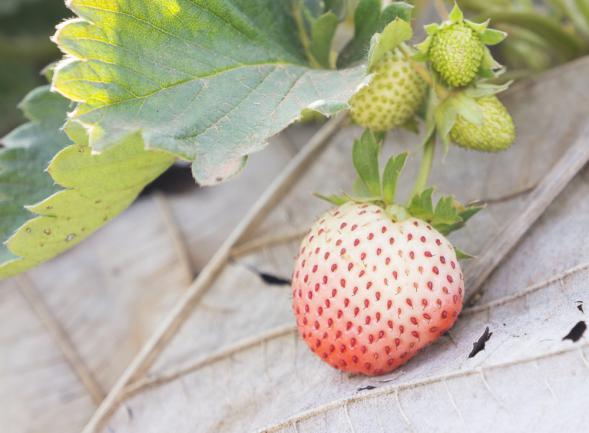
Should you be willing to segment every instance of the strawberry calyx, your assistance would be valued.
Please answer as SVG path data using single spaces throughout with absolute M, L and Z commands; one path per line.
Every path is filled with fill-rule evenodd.
M 471 50 L 467 50 L 469 56 L 474 56 L 474 59 L 459 59 L 468 64 L 470 60 L 476 63 L 475 67 L 476 75 L 469 80 L 442 80 L 451 87 L 462 87 L 471 83 L 476 77 L 483 78 L 494 78 L 502 73 L 502 67 L 493 57 L 488 47 L 498 44 L 506 38 L 506 33 L 489 27 L 489 20 L 482 23 L 476 23 L 465 18 L 460 8 L 456 3 L 447 20 L 440 24 L 434 23 L 424 26 L 427 36 L 424 41 L 416 45 L 417 53 L 414 57 L 415 60 L 437 63 L 444 63 L 444 61 L 437 58 L 433 52 L 436 39 L 452 34 L 449 38 L 453 39 L 462 34 L 467 42 L 472 39 L 473 44 Z M 433 67 L 435 75 L 440 75 L 438 71 L 447 65 L 441 65 L 441 67 Z M 449 62 L 457 59 L 448 59 Z
M 463 205 L 451 196 L 440 196 L 438 200 L 434 205 L 434 188 L 430 187 L 413 194 L 408 203 L 402 204 L 397 199 L 397 184 L 408 157 L 408 153 L 403 153 L 390 157 L 381 173 L 379 162 L 380 152 L 384 138 L 383 134 L 375 134 L 367 129 L 359 139 L 355 140 L 352 153 L 353 161 L 357 176 L 353 194 L 327 195 L 315 194 L 320 198 L 338 206 L 349 202 L 374 204 L 382 208 L 393 222 L 400 222 L 414 217 L 427 222 L 442 234 L 446 235 L 463 227 L 468 220 L 484 207 L 477 204 Z
M 500 85 L 487 82 L 482 80 L 469 87 L 449 93 L 445 98 L 441 99 L 434 94 L 431 95 L 429 106 L 432 112 L 432 116 L 427 120 L 429 123 L 428 130 L 436 130 L 444 145 L 446 153 L 452 140 L 450 134 L 460 117 L 477 126 L 482 126 L 484 122 L 484 114 L 483 109 L 479 103 L 479 99 L 493 96 L 508 89 L 512 81 Z

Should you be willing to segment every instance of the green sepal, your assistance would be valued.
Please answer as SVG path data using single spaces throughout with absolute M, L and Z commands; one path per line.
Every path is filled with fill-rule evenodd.
M 408 211 L 413 217 L 421 219 L 425 221 L 430 222 L 433 217 L 434 211 L 432 198 L 433 192 L 433 188 L 429 188 L 424 190 L 421 194 L 414 195 L 411 200 L 407 209 Z
M 413 60 L 419 62 L 426 62 L 429 58 L 427 51 L 426 52 L 418 51 L 414 53 L 412 57 Z
M 487 20 L 481 23 L 476 23 L 472 21 L 468 20 L 464 20 L 464 23 L 478 34 L 481 35 L 488 29 L 488 24 L 489 26 L 490 21 L 488 18 Z
M 346 45 L 339 54 L 337 61 L 338 68 L 343 68 L 361 60 L 365 59 L 367 51 L 369 50 L 371 39 L 375 33 L 383 31 L 388 24 L 398 18 L 410 22 L 412 18 L 413 6 L 404 2 L 396 2 L 386 7 L 381 11 L 382 0 L 361 0 L 356 7 L 354 14 L 354 36 Z
M 332 12 L 328 12 L 318 17 L 312 24 L 311 29 L 311 38 L 310 51 L 313 56 L 324 68 L 329 69 L 331 68 L 331 49 L 332 43 L 338 24 L 338 17 Z
M 481 41 L 482 43 L 488 46 L 496 45 L 500 43 L 507 37 L 507 33 L 499 30 L 486 28 L 480 35 Z
M 455 253 L 458 260 L 466 260 L 475 258 L 476 257 L 458 248 L 454 247 Z
M 480 107 L 476 101 L 472 98 L 468 96 L 464 93 L 459 93 L 450 99 L 452 104 L 455 107 L 457 114 L 467 120 L 467 121 L 476 125 L 482 125 L 484 119 L 482 111 Z
M 332 195 L 323 195 L 319 193 L 312 194 L 316 197 L 328 202 L 336 206 L 340 206 L 350 201 L 350 198 L 346 196 Z
M 444 152 L 447 153 L 449 149 L 450 143 L 449 135 L 457 120 L 458 111 L 457 110 L 455 104 L 452 103 L 452 98 L 448 98 L 441 102 L 435 109 L 434 116 L 435 122 L 435 126 L 444 145 Z
M 509 81 L 499 85 L 488 83 L 478 83 L 473 86 L 468 88 L 464 90 L 464 94 L 472 98 L 479 98 L 487 96 L 491 96 L 507 90 L 514 81 Z
M 403 221 L 410 218 L 411 216 L 405 207 L 397 204 L 393 204 L 386 207 L 385 211 L 392 221 L 397 222 Z
M 436 34 L 439 31 L 440 27 L 437 23 L 432 23 L 424 26 L 424 29 L 426 33 L 428 36 L 432 36 Z
M 385 7 L 382 11 L 380 19 L 381 28 L 383 28 L 395 19 L 399 18 L 407 22 L 411 22 L 414 8 L 414 6 L 408 3 L 401 1 L 395 1 L 395 2 Z
M 376 34 L 372 37 L 368 60 L 368 68 L 371 72 L 377 63 L 384 57 L 386 53 L 392 51 L 398 47 L 401 43 L 411 39 L 413 32 L 410 24 L 400 18 L 396 18 L 395 20 L 386 26 L 382 33 Z
M 367 197 L 371 196 L 371 194 L 364 183 L 361 178 L 357 177 L 356 178 L 352 186 L 352 190 L 353 196 L 360 197 Z
M 453 23 L 459 23 L 463 21 L 464 17 L 462 10 L 459 7 L 457 3 L 456 2 L 448 17 L 449 21 Z
M 442 234 L 446 235 L 463 227 L 464 223 L 484 207 L 474 205 L 466 207 L 450 196 L 444 196 L 439 199 L 435 207 L 433 204 L 433 188 L 428 188 L 421 193 L 413 196 L 406 210 L 413 216 L 429 223 Z
M 380 183 L 379 162 L 380 146 L 374 134 L 370 131 L 366 130 L 359 139 L 354 142 L 352 154 L 354 166 L 359 177 L 365 185 L 368 192 L 373 196 L 380 196 L 381 192 Z
M 394 204 L 398 179 L 405 165 L 408 155 L 407 153 L 403 153 L 390 158 L 386 165 L 383 173 L 382 186 L 382 198 L 386 205 L 390 205 Z
M 460 220 L 451 224 L 444 225 L 440 223 L 437 228 L 442 234 L 446 235 L 450 233 L 458 230 L 464 227 L 467 221 L 485 207 L 480 205 L 469 205 L 465 207 L 461 204 L 455 200 L 453 200 L 453 204 L 458 213 Z
M 344 193 L 344 196 L 350 201 L 357 203 L 366 203 L 381 204 L 383 199 L 379 196 L 360 196 L 360 197 Z
M 484 51 L 483 58 L 481 62 L 481 68 L 483 69 L 487 69 L 492 70 L 500 68 L 502 65 L 495 60 L 492 55 L 488 47 L 484 46 Z

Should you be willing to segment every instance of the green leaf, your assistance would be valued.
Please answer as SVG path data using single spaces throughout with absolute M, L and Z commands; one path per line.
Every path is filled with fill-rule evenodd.
M 310 108 L 328 116 L 347 107 L 347 102 L 366 75 L 364 67 L 338 71 L 315 70 L 309 67 L 303 47 L 296 36 L 297 29 L 289 8 L 290 2 L 270 0 L 222 0 L 196 1 L 160 0 L 123 0 L 105 2 L 101 0 L 72 0 L 67 4 L 80 18 L 60 25 L 54 39 L 68 57 L 55 69 L 53 88 L 80 104 L 71 116 L 88 129 L 90 145 L 97 150 L 105 149 L 126 137 L 139 132 L 146 147 L 167 150 L 192 161 L 195 178 L 202 184 L 212 184 L 228 179 L 241 169 L 248 154 L 264 148 L 268 138 L 295 121 L 303 109 Z
M 405 165 L 408 155 L 407 153 L 403 153 L 395 157 L 391 157 L 388 161 L 383 172 L 382 189 L 383 189 L 382 194 L 385 204 L 390 205 L 395 204 L 395 197 L 398 179 Z
M 346 67 L 365 58 L 367 54 L 371 38 L 374 33 L 380 30 L 378 27 L 381 15 L 381 0 L 360 0 L 354 12 L 354 37 L 350 41 L 342 50 L 338 57 L 337 63 L 338 67 Z
M 355 140 L 353 147 L 353 162 L 359 177 L 366 187 L 371 196 L 381 196 L 379 165 L 380 146 L 372 132 L 366 130 L 359 140 Z
M 386 53 L 393 50 L 398 47 L 401 43 L 411 39 L 413 32 L 410 24 L 399 18 L 398 18 L 386 26 L 382 33 L 378 34 L 375 34 L 369 55 L 368 66 L 369 70 L 372 70 L 375 65 L 383 58 Z
M 84 142 L 87 138 L 85 130 L 75 123 L 68 124 L 68 134 L 83 143 L 68 146 L 70 140 L 61 130 L 68 102 L 44 88 L 32 93 L 23 106 L 26 114 L 32 121 L 9 135 L 6 140 L 8 148 L 2 151 L 1 164 L 2 188 L 0 206 L 3 216 L 1 227 L 5 247 L 0 254 L 0 277 L 7 277 L 23 271 L 53 257 L 81 241 L 102 225 L 124 210 L 132 203 L 143 188 L 171 165 L 175 159 L 173 155 L 159 150 L 145 150 L 138 135 L 129 136 L 123 141 L 99 154 L 94 154 Z M 8 220 L 3 215 L 11 215 Z M 45 170 L 50 159 L 49 167 Z
M 24 99 L 20 106 L 24 113 L 31 121 L 15 130 L 2 140 L 5 147 L 0 150 L 0 220 L 0 263 L 17 258 L 3 245 L 15 231 L 33 216 L 24 206 L 35 203 L 52 194 L 58 190 L 50 176 L 44 171 L 55 154 L 70 143 L 66 135 L 60 130 L 69 103 L 65 98 L 49 92 L 49 87 L 45 86 L 34 90 Z
M 330 59 L 331 55 L 331 47 L 333 38 L 338 25 L 338 17 L 333 13 L 328 11 L 328 13 L 321 15 L 312 25 L 310 50 L 314 57 L 323 67 L 327 69 L 331 67 L 331 63 Z

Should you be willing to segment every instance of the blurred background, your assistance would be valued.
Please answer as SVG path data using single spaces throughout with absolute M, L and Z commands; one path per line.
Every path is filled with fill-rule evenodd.
M 55 25 L 71 14 L 64 5 L 64 0 L 0 0 L 0 137 L 23 121 L 22 115 L 16 106 L 27 92 L 33 88 L 46 82 L 40 73 L 48 64 L 58 59 L 60 55 L 56 47 L 49 39 L 55 29 Z

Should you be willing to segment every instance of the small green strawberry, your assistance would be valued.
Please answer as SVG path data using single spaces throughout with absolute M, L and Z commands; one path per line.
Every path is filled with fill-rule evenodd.
M 450 132 L 450 138 L 453 142 L 462 147 L 481 151 L 494 152 L 502 151 L 508 149 L 512 144 L 515 139 L 515 127 L 512 118 L 504 105 L 498 100 L 496 96 L 486 96 L 475 100 L 482 113 L 482 124 L 474 124 L 458 114 L 456 122 Z
M 449 87 L 463 87 L 471 84 L 479 77 L 488 78 L 494 76 L 495 72 L 500 66 L 493 58 L 487 46 L 497 44 L 505 38 L 506 33 L 488 28 L 488 21 L 483 23 L 475 23 L 465 19 L 457 4 L 449 15 L 449 20 L 441 24 L 431 24 L 425 27 L 428 36 L 426 40 L 417 46 L 419 52 L 416 58 L 430 61 L 432 67 Z
M 352 118 L 359 125 L 376 132 L 382 132 L 402 126 L 412 119 L 423 102 L 426 92 L 426 84 L 413 69 L 410 63 L 397 54 L 387 53 L 373 69 L 374 76 L 369 84 L 358 91 L 350 100 L 350 110 Z
M 484 46 L 475 31 L 464 23 L 456 23 L 442 29 L 434 35 L 430 49 L 430 56 L 432 67 L 436 70 L 448 85 L 455 87 L 461 87 L 469 84 L 474 80 L 481 65 L 484 53 Z

